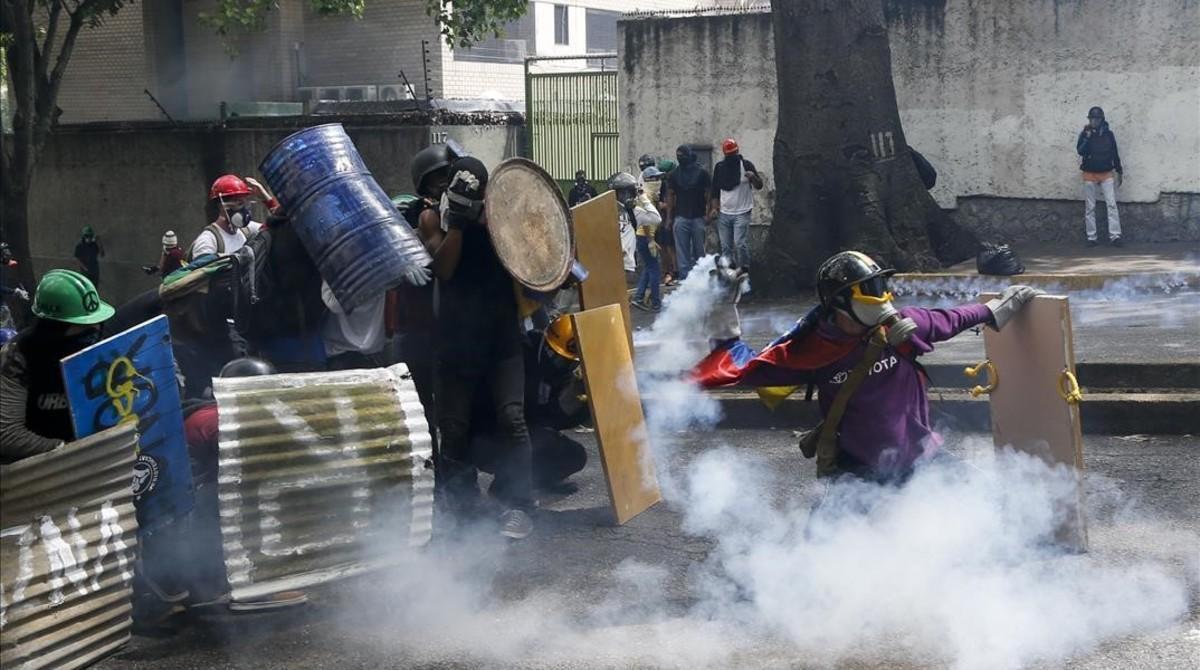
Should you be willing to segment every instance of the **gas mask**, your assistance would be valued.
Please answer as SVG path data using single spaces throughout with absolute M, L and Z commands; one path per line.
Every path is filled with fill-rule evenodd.
M 235 228 L 244 228 L 249 225 L 251 218 L 251 213 L 249 207 L 243 207 L 239 209 L 227 209 L 225 213 L 228 221 Z
M 869 279 L 851 287 L 850 306 L 850 317 L 864 327 L 885 326 L 888 344 L 896 347 L 910 338 L 917 328 L 916 323 L 910 318 L 902 317 L 892 303 L 893 295 L 887 290 L 886 279 L 880 276 Z

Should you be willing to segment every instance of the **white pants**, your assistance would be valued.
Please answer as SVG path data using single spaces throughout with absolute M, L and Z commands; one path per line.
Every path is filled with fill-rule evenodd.
M 1087 239 L 1093 241 L 1097 240 L 1097 229 L 1095 217 L 1095 208 L 1098 189 L 1102 189 L 1106 205 L 1109 239 L 1115 239 L 1120 238 L 1122 233 L 1116 199 L 1114 179 L 1110 178 L 1100 183 L 1087 181 L 1083 183 L 1085 202 L 1085 226 Z

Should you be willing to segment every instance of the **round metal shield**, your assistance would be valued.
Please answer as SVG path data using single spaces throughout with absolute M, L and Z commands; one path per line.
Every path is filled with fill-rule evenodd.
M 536 291 L 547 292 L 557 289 L 567 279 L 573 257 L 573 242 L 569 211 L 557 184 L 549 174 L 534 162 L 523 158 L 512 158 L 502 162 L 490 175 L 485 198 L 488 231 L 498 256 L 504 266 L 519 282 Z

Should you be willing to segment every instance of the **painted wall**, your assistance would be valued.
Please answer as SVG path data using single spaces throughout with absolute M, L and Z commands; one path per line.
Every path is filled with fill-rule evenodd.
M 174 229 L 182 244 L 189 244 L 208 222 L 207 191 L 214 177 L 228 172 L 260 178 L 256 166 L 279 140 L 298 129 L 286 118 L 265 123 L 229 126 L 144 124 L 116 128 L 66 127 L 51 137 L 36 174 L 30 208 L 31 242 L 36 272 L 58 267 L 74 268 L 73 251 L 83 225 L 93 225 L 107 250 L 107 257 L 101 261 L 101 294 L 117 304 L 156 285 L 156 278 L 147 277 L 139 268 L 157 263 L 162 233 Z M 431 125 L 428 121 L 407 125 L 387 120 L 346 120 L 347 129 L 375 178 L 388 194 L 411 193 L 410 157 L 431 142 L 453 137 L 491 167 L 504 158 L 518 154 L 521 143 L 521 125 Z
M 1157 204 L 1163 193 L 1184 193 L 1189 206 L 1168 208 L 1183 217 L 1189 231 L 1200 228 L 1200 144 L 1200 50 L 1194 46 L 1200 31 L 1200 8 L 1194 0 L 1024 0 L 1018 3 L 998 3 L 985 0 L 886 0 L 898 102 L 907 138 L 939 169 L 939 183 L 932 193 L 944 207 L 956 207 L 960 198 L 1074 200 L 1081 198 L 1075 140 L 1090 106 L 1103 105 L 1119 141 L 1127 178 L 1120 201 Z M 680 142 L 717 145 L 726 134 L 739 139 L 745 155 L 766 171 L 768 186 L 757 198 L 755 223 L 768 224 L 771 205 L 771 153 L 777 120 L 774 46 L 769 13 L 627 20 L 620 23 L 620 51 L 623 155 L 632 163 L 640 153 L 670 154 Z M 1046 235 L 1059 238 L 1073 231 L 1077 222 L 1067 220 Z M 992 221 L 989 227 L 1003 230 L 1002 222 Z

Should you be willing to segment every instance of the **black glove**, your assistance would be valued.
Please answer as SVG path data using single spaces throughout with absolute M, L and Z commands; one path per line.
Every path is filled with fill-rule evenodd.
M 446 194 L 448 203 L 449 217 L 446 225 L 455 226 L 454 218 L 460 218 L 468 222 L 477 222 L 482 214 L 488 177 L 487 168 L 475 157 L 463 157 L 455 161 L 450 168 L 451 181 Z M 463 225 L 464 221 L 459 221 L 458 226 Z

